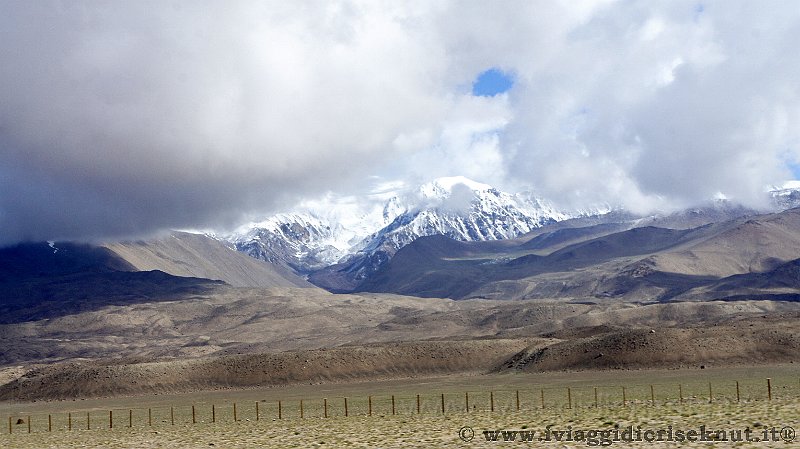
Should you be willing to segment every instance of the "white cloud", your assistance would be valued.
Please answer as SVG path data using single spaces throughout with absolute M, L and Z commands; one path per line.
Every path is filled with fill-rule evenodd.
M 500 145 L 500 135 L 511 118 L 507 94 L 490 97 L 478 97 L 467 94 L 461 94 L 452 98 L 451 105 L 439 124 L 438 134 L 434 140 L 428 140 L 407 153 L 406 157 L 395 161 L 391 170 L 391 176 L 409 178 L 418 184 L 423 183 L 435 178 L 450 176 L 462 176 L 502 186 L 506 179 L 506 157 Z
M 761 198 L 763 185 L 790 176 L 784 165 L 786 147 L 797 140 L 798 126 L 781 126 L 781 122 L 798 124 L 798 92 L 792 87 L 798 74 L 798 60 L 790 52 L 788 43 L 800 37 L 797 11 L 775 2 L 756 7 L 744 2 L 707 3 L 698 18 L 694 2 L 620 2 L 597 11 L 585 24 L 568 24 L 555 41 L 558 52 L 547 59 L 547 67 L 524 69 L 526 84 L 518 86 L 514 114 L 504 146 L 517 145 L 517 156 L 510 162 L 515 176 L 529 179 L 551 196 L 569 202 L 615 198 L 636 209 L 687 205 L 713 196 L 718 190 L 753 205 Z M 576 133 L 567 133 L 578 111 L 587 111 Z M 535 48 L 525 57 L 532 58 L 539 50 Z
M 800 69 L 795 47 L 800 38 L 800 13 L 792 3 L 777 2 L 697 1 L 519 2 L 323 2 L 36 2 L 11 1 L 0 3 L 0 227 L 3 241 L 129 235 L 171 227 L 230 226 L 247 215 L 328 191 L 358 192 L 369 175 L 405 180 L 457 174 L 504 186 L 528 185 L 562 203 L 620 202 L 638 210 L 685 205 L 720 193 L 755 204 L 763 185 L 780 184 L 789 174 L 785 163 L 800 160 L 800 100 L 797 85 Z M 492 66 L 513 74 L 517 84 L 503 96 L 478 99 L 468 95 L 474 76 Z

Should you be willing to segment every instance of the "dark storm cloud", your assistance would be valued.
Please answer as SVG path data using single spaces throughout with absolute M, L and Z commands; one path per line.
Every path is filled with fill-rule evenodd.
M 94 2 L 0 1 L 0 244 L 26 239 L 103 238 L 142 235 L 168 228 L 229 227 L 258 214 L 328 190 L 355 191 L 368 174 L 399 180 L 462 174 L 503 187 L 528 184 L 558 202 L 580 206 L 601 200 L 642 211 L 690 204 L 720 193 L 756 204 L 765 185 L 790 177 L 786 164 L 799 162 L 800 67 L 795 46 L 800 40 L 800 12 L 792 2 L 696 1 L 442 2 Z M 470 89 L 477 75 L 492 67 L 514 76 L 510 91 L 492 97 L 473 97 Z
M 384 151 L 400 132 L 435 122 L 440 106 L 427 74 L 409 63 L 425 49 L 422 43 L 403 35 L 391 11 L 372 11 L 344 5 L 290 2 L 19 2 L 0 3 L 0 188 L 0 226 L 3 242 L 22 239 L 112 237 L 174 227 L 231 225 L 251 211 L 262 211 L 308 191 L 315 192 L 359 175 L 376 159 L 391 156 Z

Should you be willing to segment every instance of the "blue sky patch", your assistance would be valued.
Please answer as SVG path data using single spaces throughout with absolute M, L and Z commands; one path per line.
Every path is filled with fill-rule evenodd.
M 472 94 L 476 96 L 494 96 L 508 91 L 513 86 L 514 82 L 513 76 L 496 68 L 491 68 L 479 74 L 472 86 Z
M 798 163 L 790 162 L 786 165 L 788 165 L 794 176 L 795 181 L 796 180 L 800 180 L 800 164 Z

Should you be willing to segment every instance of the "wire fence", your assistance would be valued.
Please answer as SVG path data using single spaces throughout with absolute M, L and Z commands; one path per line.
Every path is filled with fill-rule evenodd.
M 583 385 L 518 389 L 512 390 L 507 389 L 415 394 L 381 394 L 362 396 L 344 396 L 282 400 L 255 400 L 226 403 L 201 402 L 142 408 L 77 410 L 63 412 L 9 415 L 6 430 L 8 434 L 149 427 L 219 423 L 223 424 L 247 421 L 319 418 L 343 418 L 361 416 L 384 417 L 394 415 L 408 415 L 489 412 L 502 413 L 540 409 L 567 409 L 651 406 L 655 407 L 702 403 L 734 403 L 794 399 L 800 397 L 800 378 L 775 380 L 768 378 L 737 381 L 724 381 L 587 386 Z

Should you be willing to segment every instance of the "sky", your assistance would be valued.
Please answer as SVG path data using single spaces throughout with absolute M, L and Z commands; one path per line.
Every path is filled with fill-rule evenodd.
M 472 95 L 477 96 L 481 96 L 492 97 L 507 92 L 514 85 L 513 75 L 506 73 L 499 69 L 494 67 L 484 71 L 478 75 L 473 83 L 472 90 Z
M 0 1 L 0 245 L 30 240 L 131 238 L 174 228 L 224 229 L 333 191 L 354 196 L 381 182 L 421 183 L 440 176 L 461 175 L 511 191 L 529 189 L 567 208 L 609 202 L 641 213 L 689 206 L 723 194 L 748 205 L 760 205 L 765 187 L 796 178 L 800 159 L 800 8 L 795 1 L 585 1 L 234 1 Z

